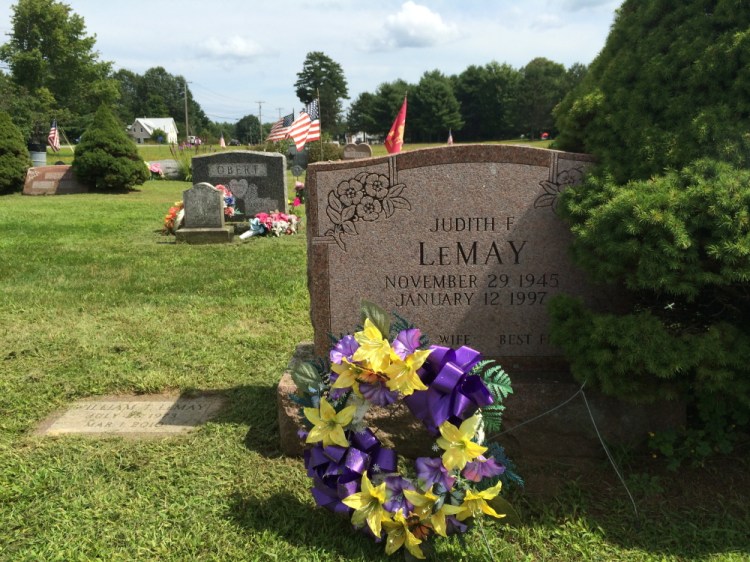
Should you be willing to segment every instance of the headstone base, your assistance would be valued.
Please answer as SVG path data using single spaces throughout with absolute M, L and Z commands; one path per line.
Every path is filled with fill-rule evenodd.
M 503 445 L 511 458 L 581 461 L 605 457 L 605 453 L 599 441 L 591 416 L 595 421 L 599 432 L 607 445 L 626 446 L 637 449 L 645 443 L 648 434 L 685 424 L 685 406 L 678 402 L 661 402 L 645 405 L 636 405 L 625 403 L 592 390 L 579 391 L 581 385 L 565 375 L 515 375 L 510 372 L 514 392 L 505 400 L 504 434 L 493 440 Z M 389 409 L 372 407 L 366 418 L 368 425 L 374 429 L 379 439 L 388 446 L 395 447 L 398 453 L 410 458 L 436 455 L 431 449 L 435 439 L 424 430 L 405 405 L 398 403 Z M 278 418 L 282 453 L 292 456 L 301 455 L 305 445 L 296 432 L 302 427 L 298 406 L 289 397 L 296 389 L 289 373 L 297 362 L 313 359 L 313 344 L 301 343 L 297 348 L 277 388 Z M 539 416 L 536 420 L 521 426 L 519 425 Z
M 232 241 L 233 227 L 226 226 L 221 228 L 183 228 L 176 231 L 176 241 L 179 243 L 200 244 L 227 243 Z

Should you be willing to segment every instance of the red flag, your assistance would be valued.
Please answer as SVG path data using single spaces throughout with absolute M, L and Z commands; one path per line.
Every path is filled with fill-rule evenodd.
M 60 148 L 59 136 L 57 127 L 56 118 L 52 123 L 50 131 L 48 135 L 47 142 L 50 147 L 54 152 L 59 152 Z
M 402 147 L 404 134 L 407 105 L 407 98 L 405 97 L 402 106 L 384 142 L 387 151 L 391 154 L 400 152 Z

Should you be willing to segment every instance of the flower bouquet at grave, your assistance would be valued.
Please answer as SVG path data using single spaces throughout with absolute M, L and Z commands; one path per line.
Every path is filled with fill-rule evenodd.
M 184 205 L 183 201 L 177 201 L 169 210 L 165 216 L 162 233 L 166 235 L 174 235 L 181 225 L 184 219 Z
M 298 200 L 300 204 L 304 204 L 306 199 L 306 195 L 305 184 L 299 181 L 295 181 L 295 200 Z
M 433 539 L 466 532 L 486 516 L 499 519 L 515 512 L 499 494 L 503 483 L 524 484 L 498 444 L 485 444 L 485 434 L 499 430 L 504 398 L 512 392 L 509 376 L 495 362 L 483 360 L 479 352 L 466 346 L 456 349 L 428 344 L 422 333 L 399 316 L 392 326 L 386 312 L 371 303 L 362 303 L 363 329 L 335 340 L 327 358 L 299 364 L 291 373 L 298 390 L 291 397 L 303 410 L 305 427 L 299 432 L 307 445 L 304 455 L 305 468 L 312 481 L 311 493 L 317 505 L 349 518 L 353 526 L 379 541 L 384 540 L 387 555 L 402 548 L 412 556 L 423 560 L 431 552 Z M 363 419 L 370 406 L 388 406 L 402 399 L 413 414 L 435 438 L 435 457 L 419 457 L 406 472 L 399 471 L 396 451 L 382 445 L 375 432 L 366 426 Z
M 236 201 L 234 196 L 230 190 L 226 186 L 219 184 L 213 187 L 218 190 L 221 191 L 223 195 L 224 214 L 226 218 L 232 218 L 241 213 L 236 210 Z
M 151 175 L 151 180 L 160 179 L 165 179 L 165 176 L 160 164 L 161 163 L 155 162 L 151 163 L 147 162 L 145 163 L 148 168 Z
M 269 235 L 276 236 L 296 234 L 300 220 L 298 216 L 294 214 L 288 214 L 277 211 L 270 213 L 258 213 L 254 218 L 249 221 L 250 226 L 249 230 L 240 235 L 240 239 L 245 239 L 255 236 L 264 236 Z

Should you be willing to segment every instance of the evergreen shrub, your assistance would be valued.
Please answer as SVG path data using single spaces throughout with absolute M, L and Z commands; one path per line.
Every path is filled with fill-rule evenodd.
M 136 146 L 112 112 L 106 105 L 101 105 L 96 113 L 93 122 L 85 132 L 76 148 L 72 167 L 77 179 L 92 189 L 107 191 L 126 191 L 145 182 L 150 177 L 150 173 Z
M 32 164 L 26 143 L 21 132 L 13 123 L 10 117 L 6 112 L 0 111 L 0 194 L 22 191 L 27 170 Z

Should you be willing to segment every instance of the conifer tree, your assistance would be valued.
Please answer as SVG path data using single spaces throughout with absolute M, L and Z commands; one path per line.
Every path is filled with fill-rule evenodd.
M 13 123 L 8 113 L 0 110 L 0 194 L 22 191 L 27 170 L 31 165 L 29 153 L 21 131 Z
M 124 128 L 106 105 L 101 105 L 95 114 L 93 122 L 83 135 L 80 143 L 76 148 L 73 164 L 73 170 L 78 180 L 92 189 L 110 191 L 125 191 L 145 182 L 149 177 L 148 170 L 143 159 L 138 153 L 136 145 L 126 133 Z

